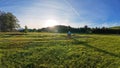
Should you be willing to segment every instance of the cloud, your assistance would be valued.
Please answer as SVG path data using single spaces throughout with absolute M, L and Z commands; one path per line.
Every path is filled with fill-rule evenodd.
M 62 0 L 61 1 L 57 0 L 50 0 L 52 1 L 46 0 L 37 0 L 37 1 L 31 4 L 31 6 L 23 7 L 22 6 L 22 10 L 23 10 L 21 14 L 19 14 L 18 18 L 19 18 L 21 26 L 24 27 L 26 25 L 30 28 L 40 28 L 44 27 L 44 24 L 46 20 L 50 19 L 54 19 L 58 21 L 60 25 L 69 25 L 75 27 L 79 27 L 83 26 L 87 24 L 87 25 L 92 24 L 86 21 L 87 20 L 81 21 L 83 20 L 79 21 L 80 19 L 81 18 L 75 19 L 80 16 L 78 12 L 68 1 Z
M 104 27 L 109 27 L 116 26 L 120 25 L 119 23 L 120 23 L 120 22 L 119 22 L 107 22 L 103 23 L 99 26 Z M 108 25 L 108 23 L 109 23 L 109 24 Z
M 108 18 L 108 12 L 107 14 L 108 9 L 106 5 L 102 1 L 98 1 L 94 0 L 95 1 L 95 5 L 92 1 L 86 0 L 76 0 L 78 1 L 70 0 L 41 0 L 19 1 L 13 0 L 13 2 L 10 2 L 9 0 L 10 5 L 2 7 L 2 9 L 15 13 L 15 14 L 19 20 L 22 27 L 24 27 L 26 25 L 30 28 L 40 28 L 45 27 L 44 22 L 45 24 L 45 21 L 49 19 L 53 19 L 58 21 L 60 25 L 69 25 L 75 27 L 83 27 L 84 25 L 88 25 L 93 27 L 96 26 L 107 26 L 107 23 L 111 23 L 112 22 L 100 23 L 103 22 Z M 5 3 L 8 4 L 8 3 L 9 2 Z

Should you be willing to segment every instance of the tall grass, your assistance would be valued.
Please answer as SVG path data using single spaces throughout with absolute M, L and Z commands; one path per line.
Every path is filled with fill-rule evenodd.
M 120 66 L 120 40 L 119 35 L 95 35 L 75 34 L 73 37 L 72 35 L 72 39 L 68 39 L 66 35 L 66 34 L 48 33 L 37 33 L 19 34 L 18 32 L 17 36 L 15 33 L 1 33 L 0 38 L 0 67 L 3 68 L 119 68 Z

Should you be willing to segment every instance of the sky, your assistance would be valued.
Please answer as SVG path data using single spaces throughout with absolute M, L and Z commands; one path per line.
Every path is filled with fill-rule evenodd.
M 53 25 L 65 25 L 69 26 L 69 25 L 73 27 L 82 27 L 86 25 L 90 26 L 91 27 L 101 27 L 106 26 L 104 27 L 119 26 L 120 24 L 120 0 L 0 0 L 0 9 L 1 11 L 10 12 L 14 14 L 17 18 L 19 21 L 19 23 L 23 28 L 26 24 L 28 27 L 29 28 L 40 28 L 47 27 Z

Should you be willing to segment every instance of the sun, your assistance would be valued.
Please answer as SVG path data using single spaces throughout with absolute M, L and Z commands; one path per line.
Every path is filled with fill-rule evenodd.
M 52 19 L 48 19 L 47 21 L 46 19 L 45 26 L 47 27 L 51 27 L 59 24 L 57 20 Z

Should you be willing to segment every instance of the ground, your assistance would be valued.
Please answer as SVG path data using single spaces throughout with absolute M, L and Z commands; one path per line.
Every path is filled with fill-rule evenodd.
M 54 33 L 26 33 L 28 34 L 20 33 L 0 33 L 0 67 L 5 68 L 119 68 L 120 66 L 120 35 L 105 35 L 87 34 L 73 34 L 71 39 L 68 39 L 66 35 L 68 34 Z

